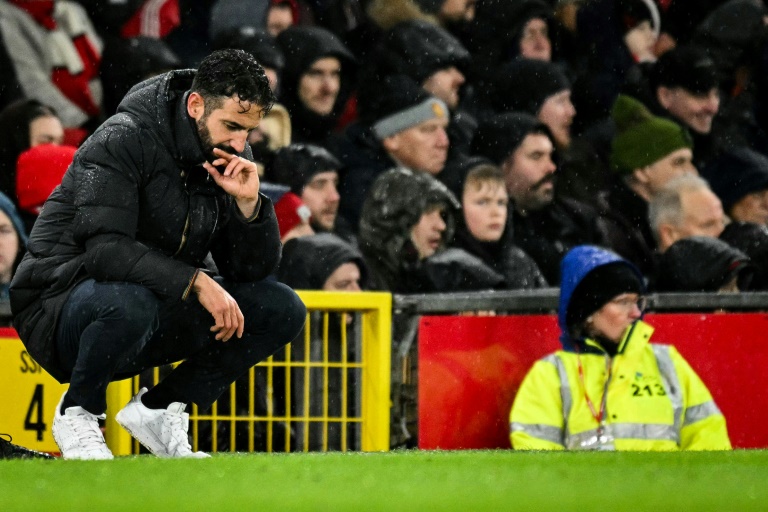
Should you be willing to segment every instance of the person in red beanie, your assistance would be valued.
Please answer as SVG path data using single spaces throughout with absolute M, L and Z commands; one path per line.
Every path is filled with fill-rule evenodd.
M 286 192 L 275 204 L 275 213 L 278 223 L 281 242 L 284 243 L 290 239 L 314 234 L 315 232 L 310 224 L 311 213 L 308 207 L 302 202 L 301 198 L 292 192 Z
M 29 149 L 21 153 L 17 161 L 16 180 L 16 196 L 18 203 L 19 213 L 23 221 L 27 232 L 31 232 L 34 223 L 48 197 L 61 182 L 64 174 L 72 162 L 77 148 L 66 145 L 43 144 Z

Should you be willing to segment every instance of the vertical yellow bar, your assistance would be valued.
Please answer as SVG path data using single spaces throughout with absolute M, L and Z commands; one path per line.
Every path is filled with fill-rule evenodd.
M 309 421 L 310 413 L 310 405 L 311 351 L 311 330 L 310 319 L 308 318 L 305 330 L 304 349 L 304 378 L 303 409 L 303 443 L 302 450 L 305 452 L 309 451 L 309 433 L 310 425 Z
M 248 374 L 248 413 L 249 417 L 248 422 L 248 451 L 253 453 L 254 449 L 255 421 L 255 393 L 257 392 L 255 384 L 255 367 L 250 367 Z
M 105 424 L 105 440 L 112 453 L 117 456 L 130 455 L 133 453 L 132 446 L 132 437 L 115 420 L 115 414 L 130 401 L 133 395 L 133 379 L 128 379 L 110 383 L 107 389 L 107 418 Z
M 323 316 L 323 325 L 322 348 L 323 356 L 322 413 L 323 420 L 322 441 L 323 452 L 328 451 L 328 435 L 329 413 L 329 336 L 329 323 L 330 319 L 329 314 L 326 310 Z
M 341 324 L 340 328 L 341 336 L 341 411 L 340 419 L 341 431 L 341 452 L 347 452 L 348 417 L 347 413 L 348 403 L 348 380 L 348 355 L 347 332 L 347 321 L 348 313 L 345 312 L 340 315 L 341 319 Z
M 218 402 L 214 402 L 211 409 L 212 422 L 211 427 L 211 434 L 212 438 L 211 451 L 214 452 L 218 452 Z
M 285 413 L 284 411 L 285 421 L 284 425 L 285 433 L 284 451 L 289 453 L 292 449 L 291 444 L 291 438 L 290 434 L 292 422 L 292 415 L 291 411 L 292 403 L 292 387 L 291 372 L 293 367 L 292 358 L 292 348 L 290 343 L 286 347 L 284 379 L 285 381 Z
M 273 433 L 274 409 L 273 402 L 274 398 L 273 377 L 274 360 L 273 357 L 269 357 L 266 362 L 267 370 L 266 387 L 267 385 L 266 396 L 266 428 L 267 432 L 266 441 L 267 444 L 266 449 L 267 452 L 272 452 Z
M 236 386 L 233 382 L 230 386 L 230 452 L 235 452 L 236 428 L 236 417 L 237 413 L 236 392 Z
M 391 294 L 378 294 L 376 308 L 363 314 L 363 363 L 362 430 L 361 447 L 363 451 L 387 451 L 389 444 L 390 378 L 391 364 Z

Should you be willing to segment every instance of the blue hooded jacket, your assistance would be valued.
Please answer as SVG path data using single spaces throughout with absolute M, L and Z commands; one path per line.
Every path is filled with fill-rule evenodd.
M 613 252 L 600 247 L 589 245 L 580 245 L 571 249 L 561 261 L 561 285 L 558 312 L 558 323 L 561 330 L 560 340 L 564 350 L 574 352 L 577 346 L 582 344 L 583 340 L 574 339 L 570 334 L 566 321 L 566 317 L 571 298 L 575 289 L 588 273 L 597 268 L 611 263 L 620 262 L 625 264 L 636 273 L 640 283 L 644 283 L 644 277 L 637 267 Z
M 12 201 L 4 194 L 0 192 L 0 210 L 8 216 L 13 226 L 17 233 L 19 241 L 19 248 L 13 266 L 14 273 L 26 249 L 27 239 L 27 235 L 25 231 L 24 225 Z M 10 283 L 0 283 L 0 300 L 8 300 L 8 290 Z

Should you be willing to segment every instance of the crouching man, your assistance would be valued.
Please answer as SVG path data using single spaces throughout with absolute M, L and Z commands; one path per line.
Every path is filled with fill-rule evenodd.
M 188 441 L 187 403 L 208 407 L 239 376 L 289 342 L 302 330 L 306 311 L 295 292 L 278 282 L 262 280 L 276 268 L 280 255 L 279 233 L 271 201 L 259 192 L 258 174 L 245 138 L 268 111 L 274 99 L 262 67 L 247 52 L 226 49 L 207 56 L 197 70 L 171 71 L 133 87 L 113 115 L 79 149 L 61 184 L 48 199 L 29 239 L 28 250 L 10 286 L 14 325 L 31 355 L 54 377 L 71 385 L 56 409 L 51 431 L 65 459 L 112 459 L 97 422 L 105 417 L 107 384 L 158 365 L 185 360 L 149 392 L 144 388 L 116 415 L 116 420 L 155 455 L 163 457 L 206 457 L 205 453 L 193 452 Z M 210 253 L 219 272 L 213 277 L 203 270 L 203 259 Z

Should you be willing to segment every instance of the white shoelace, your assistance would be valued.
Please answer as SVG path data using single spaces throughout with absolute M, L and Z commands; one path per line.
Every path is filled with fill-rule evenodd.
M 186 454 L 192 452 L 188 437 L 188 424 L 186 419 L 183 414 L 177 414 L 166 412 L 164 415 L 164 421 L 169 429 L 171 438 L 168 447 L 168 454 Z
M 106 447 L 103 436 L 99 427 L 97 417 L 89 414 L 80 414 L 74 417 L 65 417 L 78 439 L 80 447 L 87 452 L 103 452 Z

